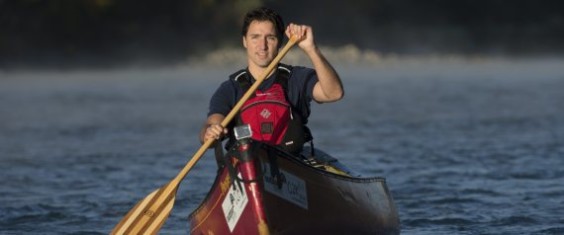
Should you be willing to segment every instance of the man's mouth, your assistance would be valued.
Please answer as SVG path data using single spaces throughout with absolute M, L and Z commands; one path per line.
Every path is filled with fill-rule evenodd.
M 268 53 L 264 52 L 257 52 L 257 55 L 260 57 L 267 57 Z

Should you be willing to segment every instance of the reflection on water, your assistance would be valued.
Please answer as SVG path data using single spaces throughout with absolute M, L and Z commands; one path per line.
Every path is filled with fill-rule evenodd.
M 564 221 L 560 218 L 564 207 L 564 169 L 564 108 L 564 71 L 561 60 L 502 61 L 430 61 L 387 62 L 370 68 L 339 68 L 347 92 L 344 100 L 339 103 L 314 106 L 310 121 L 317 147 L 322 148 L 364 175 L 386 177 L 400 213 L 403 234 L 564 234 Z M 106 234 L 136 202 L 174 177 L 200 145 L 196 137 L 206 112 L 207 99 L 230 70 L 173 69 L 97 72 L 1 73 L 0 82 L 0 233 L 53 234 L 74 233 Z M 187 216 L 204 197 L 215 174 L 214 158 L 206 157 L 198 163 L 182 184 L 171 216 L 163 228 L 163 234 L 185 234 L 188 228 Z

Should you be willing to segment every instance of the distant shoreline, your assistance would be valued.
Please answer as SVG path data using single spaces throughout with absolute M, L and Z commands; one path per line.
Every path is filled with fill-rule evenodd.
M 386 54 L 371 50 L 362 50 L 354 45 L 345 45 L 338 47 L 321 47 L 321 50 L 325 57 L 336 67 L 368 67 L 379 66 L 402 65 L 444 64 L 469 64 L 506 61 L 541 60 L 564 60 L 564 55 L 536 55 L 520 56 L 477 54 L 402 54 L 390 53 Z M 178 64 L 181 67 L 234 67 L 238 68 L 246 65 L 246 56 L 243 48 L 223 48 L 211 51 L 201 56 L 189 56 L 185 61 Z M 283 58 L 282 63 L 297 65 L 312 66 L 306 55 L 298 48 L 294 48 Z
M 483 60 L 489 58 L 488 56 L 468 55 L 446 55 L 438 54 L 428 55 L 430 54 L 414 55 L 384 54 L 371 50 L 362 50 L 354 45 L 346 45 L 339 47 L 321 47 L 321 50 L 325 57 L 334 65 L 345 65 L 368 66 L 391 62 L 397 62 L 405 60 L 415 61 L 416 60 L 459 60 Z M 246 64 L 246 57 L 244 49 L 240 48 L 224 48 L 215 50 L 200 56 L 190 56 L 183 64 L 189 66 L 238 66 Z M 309 59 L 298 48 L 294 48 L 283 58 L 282 62 L 295 65 L 311 65 Z
M 350 44 L 337 47 L 320 46 L 321 51 L 335 68 L 370 68 L 375 67 L 388 69 L 392 68 L 400 69 L 410 67 L 424 67 L 430 65 L 437 65 L 441 66 L 450 65 L 458 66 L 465 65 L 491 63 L 511 63 L 529 61 L 564 61 L 564 55 L 524 55 L 520 56 L 485 54 L 449 54 L 433 53 L 411 54 L 383 53 L 372 50 L 361 50 L 357 46 Z M 225 47 L 207 52 L 200 55 L 192 55 L 172 61 L 162 61 L 149 57 L 140 57 L 106 64 L 88 63 L 87 59 L 81 63 L 79 58 L 69 59 L 70 63 L 63 58 L 43 64 L 32 63 L 28 64 L 25 63 L 13 66 L 0 64 L 0 73 L 22 73 L 30 72 L 34 73 L 49 72 L 95 71 L 140 70 L 166 70 L 172 68 L 193 70 L 219 68 L 228 70 L 241 68 L 246 66 L 246 57 L 244 48 Z M 299 48 L 295 47 L 283 58 L 282 63 L 293 65 L 311 66 L 309 59 Z

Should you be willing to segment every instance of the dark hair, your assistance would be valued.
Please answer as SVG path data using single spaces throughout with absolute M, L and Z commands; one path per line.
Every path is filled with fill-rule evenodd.
M 245 36 L 252 21 L 270 21 L 274 26 L 276 30 L 278 41 L 278 48 L 282 44 L 284 32 L 284 23 L 282 17 L 278 13 L 273 10 L 269 8 L 264 7 L 260 7 L 255 9 L 248 12 L 245 16 L 243 23 L 242 31 L 242 35 Z

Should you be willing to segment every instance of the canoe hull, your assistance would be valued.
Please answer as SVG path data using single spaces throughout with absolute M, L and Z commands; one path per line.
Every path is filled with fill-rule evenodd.
M 399 218 L 384 178 L 364 178 L 347 176 L 342 172 L 338 174 L 330 173 L 325 169 L 332 166 L 327 162 L 313 166 L 304 162 L 301 157 L 295 157 L 268 145 L 249 144 L 247 160 L 237 160 L 231 162 L 234 167 L 226 166 L 219 169 L 215 182 L 203 203 L 190 216 L 191 234 L 399 234 Z

